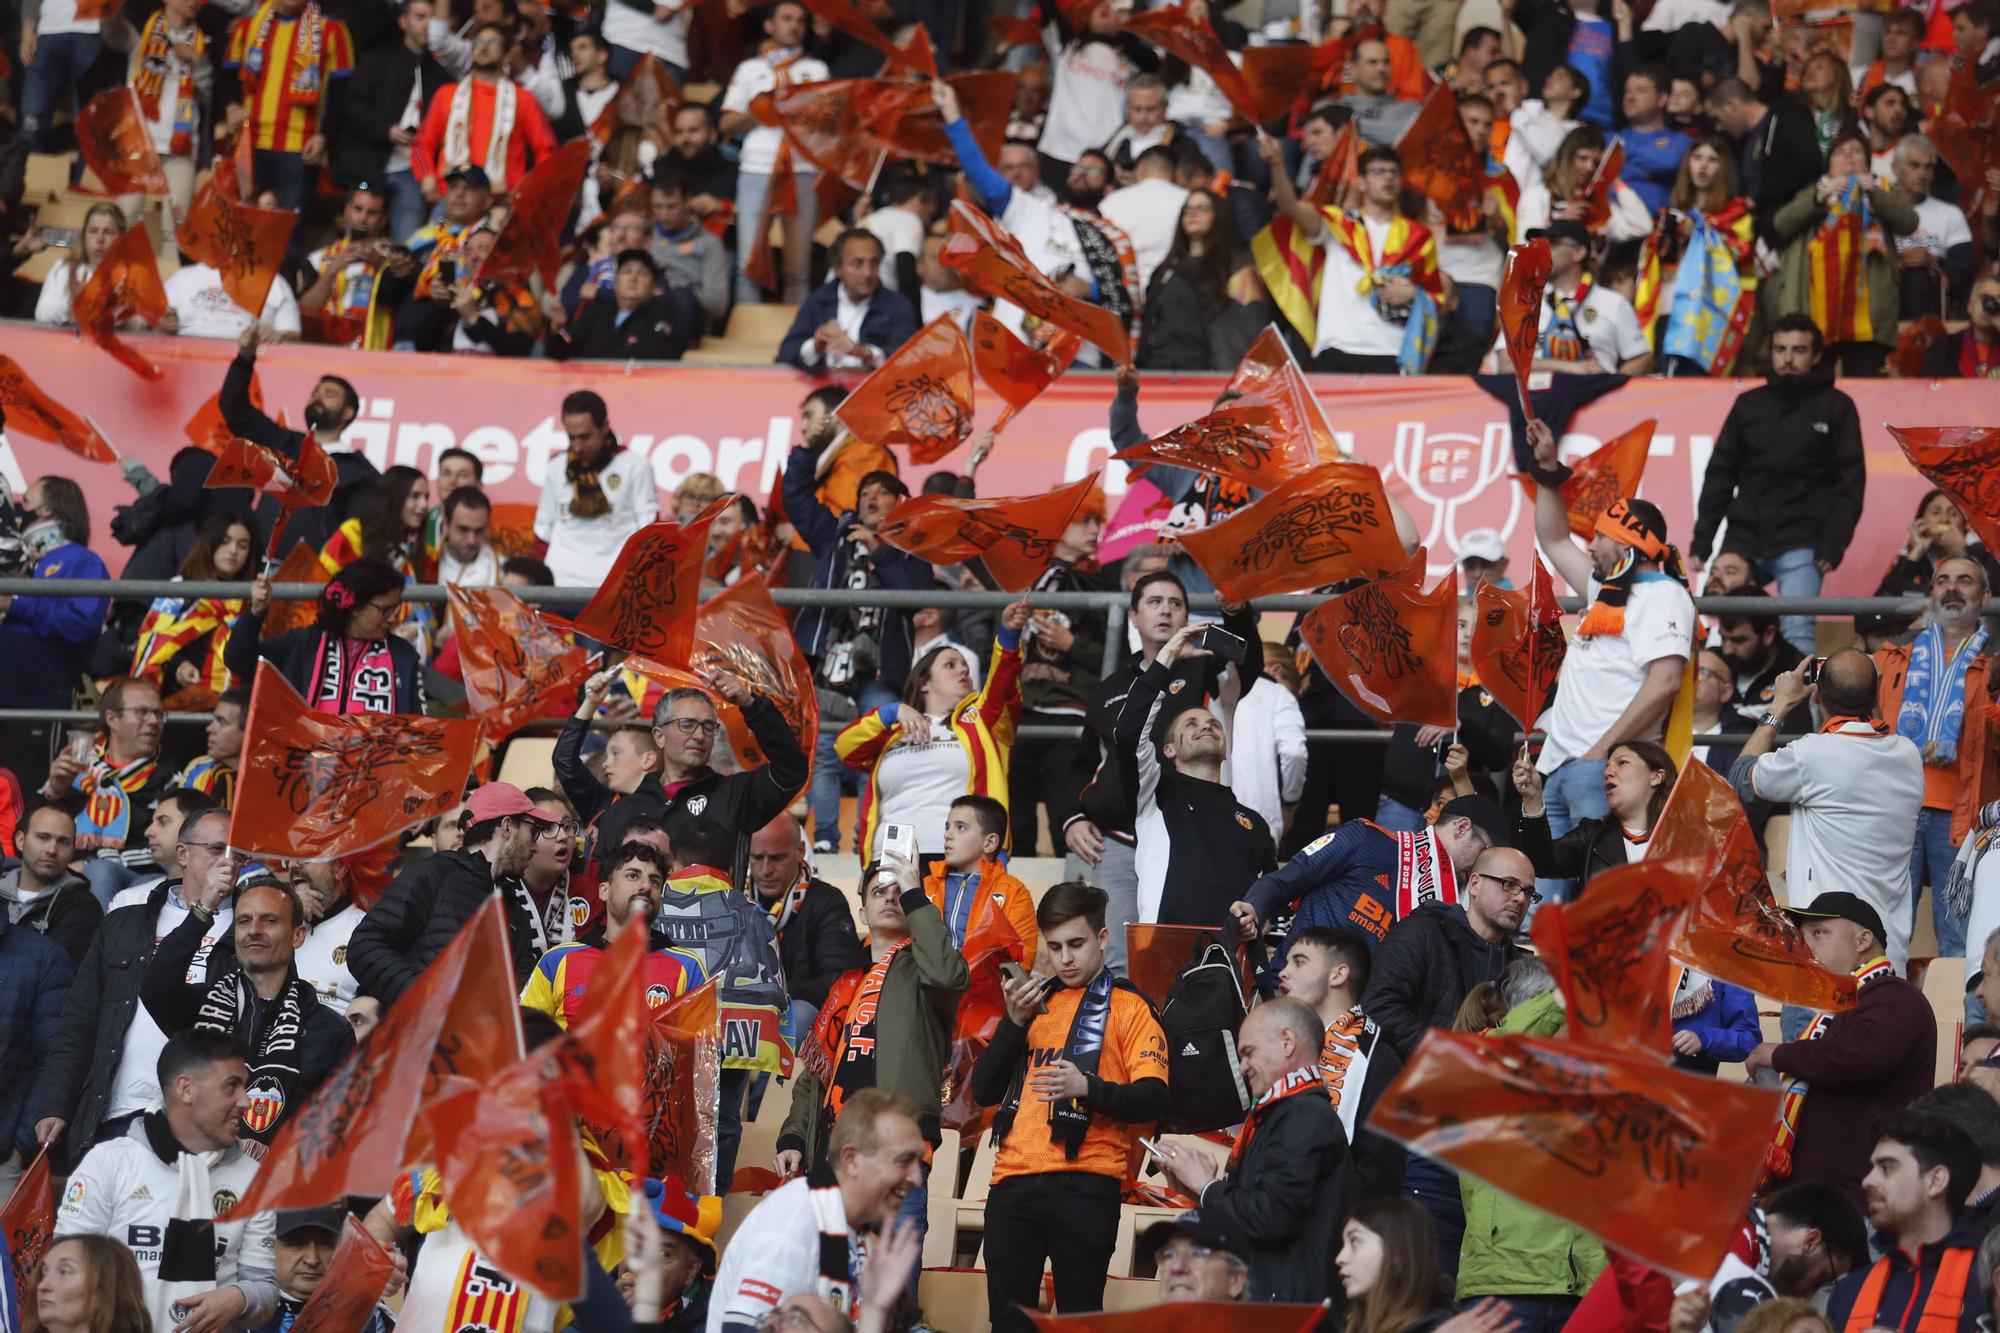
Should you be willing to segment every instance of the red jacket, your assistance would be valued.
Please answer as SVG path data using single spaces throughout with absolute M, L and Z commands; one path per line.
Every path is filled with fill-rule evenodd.
M 474 82 L 468 129 L 466 162 L 444 160 L 445 140 L 458 84 L 448 84 L 436 90 L 411 149 L 411 172 L 420 183 L 430 179 L 442 187 L 442 174 L 462 165 L 479 165 L 492 178 L 495 197 L 503 195 L 519 184 L 531 165 L 552 154 L 557 146 L 554 134 L 539 104 L 526 88 L 514 83 L 514 122 L 506 143 L 504 178 L 485 160 L 489 145 L 496 85 Z

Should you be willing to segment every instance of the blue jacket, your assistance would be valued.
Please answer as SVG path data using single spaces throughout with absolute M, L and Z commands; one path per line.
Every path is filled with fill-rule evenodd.
M 74 974 L 69 954 L 63 947 L 34 930 L 11 924 L 5 912 L 0 910 L 0 1157 L 17 1149 L 31 1156 L 35 1150 L 28 1094 L 42 1068 Z
M 1834 1328 L 1847 1327 L 1862 1289 L 1874 1266 L 1886 1266 L 1886 1280 L 1876 1307 L 1866 1326 L 1915 1330 L 1927 1308 L 1944 1256 L 1950 1250 L 1977 1250 L 1984 1235 L 1974 1210 L 1963 1208 L 1946 1235 L 1937 1242 L 1919 1247 L 1919 1263 L 1914 1268 L 1900 1246 L 1894 1246 L 1874 1264 L 1857 1268 L 1837 1281 L 1828 1302 L 1827 1318 Z M 1944 1314 L 1947 1327 L 1954 1327 L 1961 1333 L 1974 1333 L 1983 1326 L 1983 1306 L 1976 1278 L 1969 1274 L 1961 1299 L 1945 1301 Z M 1922 1326 L 1926 1329 L 1935 1326 L 1927 1320 Z
M 1676 1056 L 1675 1063 L 1681 1069 L 1713 1075 L 1722 1063 L 1740 1063 L 1763 1040 L 1755 997 L 1745 989 L 1715 979 L 1711 983 L 1714 993 L 1709 1003 L 1697 1013 L 1673 1020 L 1673 1031 L 1693 1031 L 1701 1041 L 1701 1055 L 1694 1057 Z
M 1694 140 L 1678 130 L 1663 127 L 1656 131 L 1641 131 L 1630 128 L 1619 131 L 1616 137 L 1624 146 L 1625 163 L 1621 178 L 1640 198 L 1650 213 L 1657 215 L 1670 201 L 1672 188 L 1681 162 L 1692 148 Z
M 918 319 L 908 299 L 882 286 L 871 298 L 862 320 L 859 343 L 878 349 L 885 356 L 892 354 L 919 330 Z M 801 355 L 802 349 L 820 327 L 838 315 L 838 282 L 836 278 L 814 289 L 806 295 L 778 352 L 778 362 L 809 370 Z
M 1365 820 L 1350 820 L 1306 846 L 1281 867 L 1258 878 L 1244 896 L 1266 923 L 1295 905 L 1291 931 L 1313 926 L 1350 929 L 1359 932 L 1373 948 L 1384 939 L 1394 921 L 1397 843 L 1394 835 Z M 1283 950 L 1273 959 L 1274 970 L 1282 966 Z
M 105 598 L 22 595 L 14 598 L 0 627 L 0 696 L 12 706 L 67 707 L 88 651 L 103 631 L 109 604 Z M 79 544 L 64 544 L 38 558 L 31 576 L 41 579 L 103 579 L 109 577 L 107 566 L 94 552 Z

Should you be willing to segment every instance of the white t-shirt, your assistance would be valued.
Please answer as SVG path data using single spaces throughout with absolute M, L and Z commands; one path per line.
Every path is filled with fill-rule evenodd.
M 1576 313 L 1577 331 L 1589 352 L 1607 372 L 1616 372 L 1623 361 L 1649 352 L 1635 310 L 1626 298 L 1604 286 L 1594 283 Z M 1543 301 L 1537 355 L 1546 356 L 1545 341 L 1555 321 L 1555 305 L 1545 297 Z M 1496 332 L 1493 351 L 1505 352 L 1504 334 Z
M 179 321 L 179 336 L 235 340 L 253 322 L 251 314 L 236 304 L 222 287 L 220 274 L 213 266 L 192 263 L 181 268 L 165 281 L 165 294 Z M 256 320 L 265 330 L 297 336 L 301 331 L 300 311 L 294 294 L 282 276 L 273 278 L 261 316 Z
M 952 801 L 967 793 L 971 772 L 965 749 L 943 718 L 930 718 L 930 740 L 917 745 L 905 737 L 889 747 L 874 771 L 877 829 L 890 822 L 914 826 L 920 853 L 942 853 L 944 825 Z M 868 854 L 873 855 L 880 849 L 870 848 Z
M 776 88 L 778 81 L 777 62 L 784 60 L 788 53 L 776 52 L 746 59 L 735 68 L 723 98 L 721 112 L 748 113 L 753 99 L 759 94 Z M 783 134 L 781 129 L 758 123 L 746 132 L 740 149 L 739 173 L 749 175 L 768 175 L 773 169 Z M 825 64 L 815 58 L 792 58 L 783 71 L 789 84 L 796 85 L 826 80 L 829 76 Z M 793 153 L 793 168 L 797 174 L 810 175 L 816 170 L 802 154 Z
M 882 242 L 885 252 L 881 270 L 882 285 L 892 291 L 898 290 L 895 259 L 900 253 L 921 256 L 925 233 L 924 221 L 907 209 L 898 207 L 884 207 L 872 211 L 859 225 Z
M 311 927 L 306 942 L 295 954 L 294 964 L 300 978 L 312 987 L 321 1005 L 344 1016 L 359 987 L 347 964 L 347 949 L 353 931 L 367 913 L 357 904 L 349 903 L 343 910 Z
M 534 527 L 536 538 L 548 544 L 546 559 L 559 586 L 596 586 L 601 583 L 628 537 L 659 517 L 656 480 L 649 462 L 630 450 L 622 450 L 599 471 L 599 482 L 612 508 L 608 514 L 581 518 L 569 512 L 574 490 L 566 475 L 566 454 L 557 454 L 548 461 Z
M 1433 228 L 1433 235 L 1438 238 L 1439 267 L 1455 284 L 1483 286 L 1497 290 L 1504 270 L 1505 250 L 1493 233 L 1487 231 L 1450 235 L 1440 228 Z
M 1651 214 L 1636 192 L 1622 181 L 1613 182 L 1610 197 L 1610 217 L 1603 229 L 1603 235 L 1610 243 L 1644 238 L 1652 229 Z M 1525 235 L 1531 230 L 1549 226 L 1552 212 L 1551 195 L 1544 181 L 1538 177 L 1533 183 L 1523 185 L 1516 210 L 1517 234 Z
M 1396 357 L 1402 349 L 1406 324 L 1385 319 L 1376 309 L 1371 297 L 1357 290 L 1367 274 L 1343 245 L 1335 239 L 1331 228 L 1323 225 L 1315 241 L 1326 253 L 1321 280 L 1315 353 L 1332 348 L 1351 355 Z M 1363 220 L 1372 255 L 1379 259 L 1394 221 Z
M 1103 199 L 1099 210 L 1102 216 L 1127 234 L 1134 247 L 1140 287 L 1144 292 L 1153 273 L 1168 255 L 1178 228 L 1181 211 L 1189 196 L 1188 190 L 1166 179 L 1150 178 L 1112 192 Z
M 1895 238 L 1898 252 L 1903 253 L 1920 247 L 1926 249 L 1939 260 L 1943 260 L 1954 246 L 1971 244 L 1973 238 L 1964 213 L 1955 205 L 1931 196 L 1915 204 L 1919 227 L 1912 234 Z
M 111 1120 L 160 1107 L 161 1098 L 156 1066 L 168 1038 L 142 1003 L 136 1006 L 128 1027 L 103 1118 Z M 232 908 L 226 904 L 219 908 L 194 956 L 185 980 L 192 985 L 208 981 L 208 960 L 215 942 L 231 930 Z M 188 908 L 169 897 L 160 909 L 155 926 L 155 943 L 167 936 L 187 918 Z M 113 910 L 121 905 L 114 899 Z
M 1624 633 L 1571 638 L 1561 669 L 1554 703 L 1543 716 L 1547 739 L 1536 767 L 1544 774 L 1552 773 L 1564 760 L 1579 757 L 1598 743 L 1636 695 L 1651 662 L 1666 657 L 1688 657 L 1696 624 L 1692 597 L 1678 581 L 1662 577 L 1635 582 L 1624 609 Z M 1587 594 L 1594 600 L 1599 585 L 1593 580 Z M 1656 725 L 1648 738 L 1657 738 L 1661 728 Z
M 602 14 L 602 33 L 608 43 L 644 54 L 649 54 L 685 70 L 688 64 L 688 12 L 682 10 L 663 22 L 656 20 L 649 11 L 641 11 L 619 0 L 608 0 Z
M 52 266 L 43 282 L 37 299 L 34 318 L 37 323 L 65 326 L 74 325 L 70 285 L 70 276 L 73 260 L 61 259 Z M 82 277 L 78 284 L 78 292 L 87 283 L 90 271 L 86 264 L 82 269 Z
M 928 324 L 940 314 L 949 314 L 961 328 L 969 333 L 974 315 L 985 307 L 977 294 L 962 288 L 946 291 L 935 291 L 925 286 L 920 292 L 919 317 L 921 324 Z
M 806 1177 L 798 1177 L 774 1190 L 748 1214 L 722 1253 L 710 1297 L 706 1333 L 722 1333 L 728 1326 L 752 1326 L 792 1296 L 815 1291 L 820 1277 L 821 1230 Z
M 37 27 L 38 35 L 49 35 L 69 33 L 100 33 L 102 20 L 80 18 L 74 0 L 43 0 Z
M 1121 50 L 1101 40 L 1077 40 L 1062 49 L 1055 62 L 1048 109 L 1039 146 L 1041 152 L 1063 163 L 1074 163 L 1084 150 L 1102 146 L 1109 132 L 1125 121 L 1125 85 L 1135 70 Z

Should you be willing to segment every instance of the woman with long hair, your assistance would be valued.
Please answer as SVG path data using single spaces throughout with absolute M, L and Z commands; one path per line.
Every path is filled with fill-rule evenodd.
M 1723 139 L 1708 135 L 1695 144 L 1682 159 L 1670 196 L 1669 210 L 1678 262 L 1673 272 L 1661 274 L 1661 291 L 1671 293 L 1665 314 L 1666 328 L 1658 343 L 1667 375 L 1706 375 L 1726 371 L 1747 338 L 1754 311 L 1758 275 L 1755 254 L 1754 217 L 1750 199 L 1738 194 L 1733 152 Z M 1739 316 L 1714 337 L 1698 317 L 1723 265 L 1733 268 L 1741 294 Z
M 425 475 L 413 467 L 399 465 L 388 468 L 371 484 L 358 503 L 356 516 L 344 521 L 321 549 L 320 566 L 330 577 L 360 558 L 379 560 L 400 571 L 407 583 L 417 583 L 423 555 L 423 537 L 430 510 L 430 487 Z M 425 656 L 429 656 L 435 618 L 431 607 L 405 604 L 393 624 L 408 627 L 405 632 Z
M 1898 187 L 1873 175 L 1868 141 L 1856 131 L 1839 133 L 1828 152 L 1825 174 L 1802 189 L 1772 216 L 1772 233 L 1781 250 L 1773 318 L 1800 313 L 1809 316 L 1824 338 L 1824 371 L 1851 376 L 1879 376 L 1896 341 L 1900 306 L 1900 264 L 1894 238 L 1912 234 L 1918 226 L 1917 211 Z
M 1460 1314 L 1453 1311 L 1448 1278 L 1439 1265 L 1431 1215 L 1409 1198 L 1391 1196 L 1362 1199 L 1353 1209 L 1344 1227 L 1335 1265 L 1347 1302 L 1344 1333 L 1481 1333 L 1508 1328 L 1505 1306 L 1490 1300 Z
M 1813 116 L 1816 136 L 1821 153 L 1828 152 L 1837 137 L 1857 130 L 1851 73 L 1846 62 L 1830 51 L 1823 50 L 1814 53 L 1806 60 L 1800 74 L 1799 97 Z
M 243 598 L 166 597 L 155 599 L 141 624 L 130 674 L 154 682 L 166 696 L 182 688 L 199 687 L 219 693 L 237 685 L 223 659 L 231 625 L 244 609 Z M 239 581 L 251 562 L 254 533 L 244 516 L 221 514 L 208 520 L 176 577 L 179 582 Z
M 1531 229 L 1546 228 L 1552 220 L 1567 219 L 1586 223 L 1583 197 L 1607 149 L 1604 132 L 1584 124 L 1566 133 L 1540 182 L 1523 188 L 1516 210 L 1517 234 L 1526 235 Z M 1652 215 L 1638 195 L 1620 179 L 1610 185 L 1610 219 L 1592 233 L 1612 243 L 1642 239 L 1652 230 Z
M 1207 189 L 1189 191 L 1167 256 L 1152 274 L 1142 312 L 1138 365 L 1145 369 L 1216 370 L 1233 368 L 1242 352 L 1216 336 L 1227 331 L 1232 308 L 1262 300 L 1262 288 L 1246 248 L 1239 242 L 1226 201 Z
M 263 575 L 253 582 L 249 606 L 233 625 L 224 659 L 231 671 L 246 679 L 253 677 L 259 659 L 271 661 L 314 711 L 342 714 L 423 714 L 422 659 L 417 649 L 391 629 L 403 606 L 405 578 L 395 567 L 372 557 L 362 557 L 341 570 L 321 590 L 315 624 L 263 638 L 262 633 L 271 598 L 271 580 Z
M 32 1289 L 32 1297 L 22 1312 L 22 1333 L 153 1333 L 140 1270 L 131 1251 L 114 1239 L 96 1235 L 73 1235 L 55 1239 L 43 1256 Z
M 73 303 L 106 254 L 128 229 L 125 217 L 117 203 L 105 202 L 92 205 L 87 211 L 69 256 L 55 262 L 44 281 L 36 305 L 34 318 L 37 323 L 65 326 L 74 325 Z

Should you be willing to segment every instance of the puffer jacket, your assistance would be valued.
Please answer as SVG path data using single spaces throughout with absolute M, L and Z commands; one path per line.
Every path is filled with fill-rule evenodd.
M 73 976 L 72 960 L 60 946 L 26 926 L 11 922 L 0 912 L 0 1162 L 18 1149 L 31 1156 L 34 1149 L 32 1128 L 36 1121 L 29 1096 L 30 1082 L 48 1056 Z
M 361 995 L 378 997 L 385 1009 L 394 1004 L 496 889 L 491 862 L 478 852 L 454 851 L 433 854 L 403 871 L 353 931 L 346 958 Z M 518 994 L 538 960 L 533 927 L 515 894 L 504 895 L 514 967 L 514 989 Z
M 1510 940 L 1490 943 L 1473 931 L 1463 905 L 1427 902 L 1396 923 L 1374 954 L 1372 975 L 1360 1008 L 1378 1023 L 1407 1062 L 1428 1027 L 1449 1027 L 1465 997 L 1480 983 L 1496 981 L 1508 965 L 1529 952 Z

